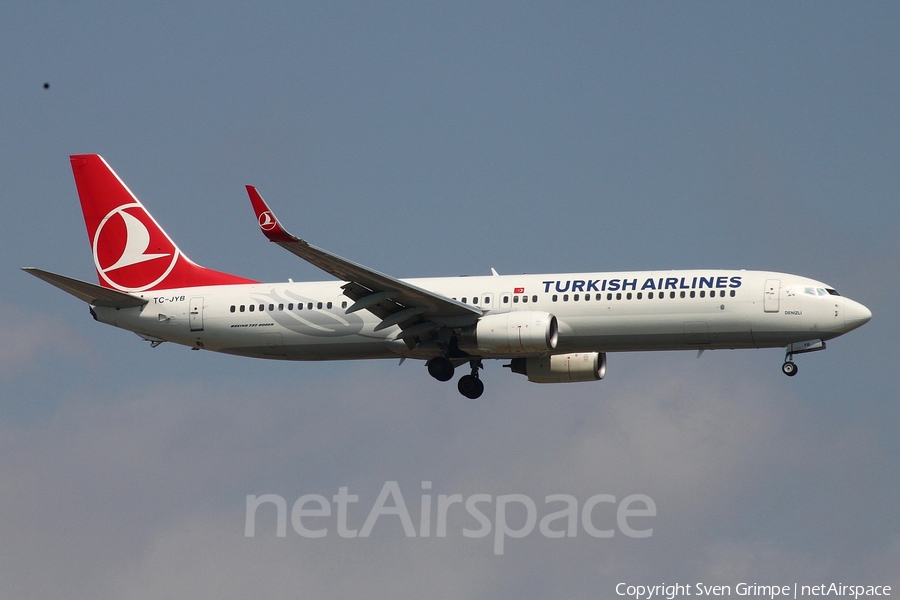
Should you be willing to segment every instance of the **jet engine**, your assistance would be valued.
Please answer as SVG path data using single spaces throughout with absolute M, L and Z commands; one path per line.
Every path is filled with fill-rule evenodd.
M 459 347 L 466 351 L 481 355 L 496 355 L 539 354 L 549 352 L 556 348 L 558 337 L 558 325 L 556 317 L 550 313 L 539 311 L 515 311 L 506 313 L 489 315 L 480 318 L 476 325 L 462 332 L 459 341 Z
M 600 352 L 572 353 L 540 357 L 514 358 L 509 366 L 513 372 L 526 375 L 529 381 L 539 383 L 554 383 L 596 381 L 602 379 L 606 373 L 606 353 Z

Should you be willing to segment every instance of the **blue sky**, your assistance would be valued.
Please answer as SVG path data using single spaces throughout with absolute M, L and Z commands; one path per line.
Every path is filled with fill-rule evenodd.
M 899 9 L 895 3 L 623 3 L 593 4 L 223 3 L 118 6 L 101 3 L 8 3 L 0 8 L 0 176 L 3 204 L 0 348 L 0 591 L 9 597 L 240 597 L 267 595 L 518 598 L 609 596 L 618 581 L 815 583 L 831 580 L 900 585 L 897 352 L 897 299 L 900 78 L 897 73 Z M 190 257 L 207 266 L 266 281 L 328 278 L 260 237 L 242 186 L 254 183 L 289 229 L 318 245 L 396 276 L 682 268 L 742 268 L 784 271 L 818 278 L 873 309 L 871 324 L 800 360 L 799 377 L 783 377 L 779 350 L 611 355 L 608 379 L 594 384 L 538 386 L 489 363 L 486 395 L 472 403 L 430 378 L 418 363 L 270 363 L 145 344 L 131 334 L 93 323 L 83 304 L 16 270 L 33 265 L 91 281 L 95 277 L 67 156 L 100 152 Z M 367 540 L 276 538 L 270 521 L 254 538 L 243 537 L 247 494 L 332 495 L 346 485 L 370 506 L 385 481 L 399 481 L 416 520 L 422 481 L 433 481 L 433 494 L 615 495 L 648 494 L 658 506 L 650 539 L 546 539 L 535 532 L 494 557 L 489 538 L 405 539 L 396 520 L 387 519 Z

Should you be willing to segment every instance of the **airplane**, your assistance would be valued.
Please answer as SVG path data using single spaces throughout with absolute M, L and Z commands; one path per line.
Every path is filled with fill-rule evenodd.
M 825 349 L 825 342 L 864 325 L 873 315 L 865 306 L 840 295 L 833 287 L 806 277 L 777 272 L 713 269 L 508 275 L 457 277 L 399 279 L 338 256 L 287 232 L 254 186 L 245 186 L 260 229 L 267 239 L 335 277 L 330 281 L 265 283 L 203 267 L 189 260 L 100 155 L 72 155 L 70 159 L 100 285 L 31 267 L 23 270 L 88 303 L 94 320 L 133 332 L 156 347 L 165 342 L 234 355 L 279 360 L 412 359 L 423 360 L 430 375 L 440 381 L 451 381 L 458 367 L 468 364 L 469 372 L 458 379 L 458 391 L 470 400 L 480 397 L 485 389 L 479 373 L 485 359 L 509 360 L 504 366 L 536 383 L 601 381 L 607 370 L 607 353 L 641 351 L 730 349 L 786 347 L 782 371 L 790 377 L 799 372 L 793 356 Z

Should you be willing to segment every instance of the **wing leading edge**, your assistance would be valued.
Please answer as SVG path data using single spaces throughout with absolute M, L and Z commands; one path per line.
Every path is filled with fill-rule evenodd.
M 474 324 L 483 313 L 479 309 L 374 270 L 316 247 L 286 231 L 255 188 L 248 185 L 247 190 L 261 230 L 268 239 L 310 263 L 347 283 L 343 286 L 344 294 L 355 302 L 347 311 L 367 310 L 383 320 L 374 329 L 379 330 L 398 325 L 402 330 L 395 338 L 411 342 L 413 338 L 424 336 L 444 326 L 456 327 Z

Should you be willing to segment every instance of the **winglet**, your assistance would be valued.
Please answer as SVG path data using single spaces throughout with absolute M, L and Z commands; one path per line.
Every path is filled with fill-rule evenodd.
M 260 228 L 263 234 L 272 242 L 303 242 L 289 233 L 283 228 L 277 218 L 254 186 L 247 185 L 246 188 Z

